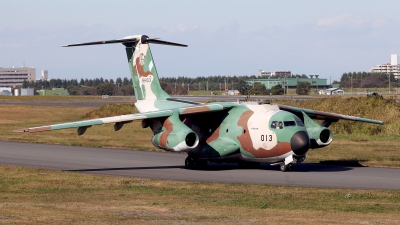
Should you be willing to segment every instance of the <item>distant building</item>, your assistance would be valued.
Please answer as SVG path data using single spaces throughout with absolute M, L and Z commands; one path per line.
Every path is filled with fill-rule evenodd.
M 0 87 L 7 87 L 22 86 L 23 81 L 25 80 L 29 82 L 35 80 L 36 76 L 36 68 L 30 67 L 32 68 L 25 67 L 21 67 L 23 68 L 0 68 Z
M 259 82 L 263 84 L 264 84 L 267 89 L 271 89 L 274 85 L 275 86 L 279 84 L 283 86 L 281 87 L 295 88 L 297 87 L 297 83 L 300 82 L 308 82 L 312 88 L 328 88 L 331 86 L 327 84 L 327 79 L 321 78 L 301 78 L 295 77 L 297 78 L 267 78 L 249 79 L 245 81 L 252 87 L 255 82 Z
M 393 74 L 396 79 L 400 78 L 400 56 L 397 54 L 392 54 L 391 57 L 391 61 L 388 63 L 380 65 L 374 66 L 370 71 L 370 72 L 381 73 Z
M 261 69 L 259 69 L 258 72 L 258 76 L 259 78 L 264 77 L 278 76 L 279 77 L 287 77 L 291 76 L 291 71 L 276 71 L 268 72 L 264 71 Z
M 344 94 L 344 90 L 337 88 L 330 88 L 325 90 L 321 90 L 320 89 L 319 94 L 326 95 L 338 95 L 342 94 L 340 95 Z
M 12 92 L 11 92 L 7 90 L 2 90 L 4 91 L 0 91 L 0 95 L 7 96 L 12 96 Z
M 10 87 L 0 87 L 0 95 L 7 96 L 11 96 L 12 94 L 12 88 Z
M 32 88 L 28 88 L 24 89 L 22 87 L 20 94 L 22 96 L 33 96 L 34 94 L 34 90 Z
M 48 80 L 48 71 L 46 70 L 42 70 L 41 73 L 41 80 L 43 81 Z
M 240 92 L 237 90 L 228 90 L 227 94 L 230 95 L 240 95 Z
M 62 88 L 52 88 L 52 90 L 46 90 L 42 89 L 37 91 L 39 94 L 40 95 L 69 95 L 68 91 L 66 89 Z

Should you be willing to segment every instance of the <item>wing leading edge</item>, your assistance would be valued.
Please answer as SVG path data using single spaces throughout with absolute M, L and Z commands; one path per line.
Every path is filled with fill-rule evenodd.
M 283 110 L 294 113 L 295 114 L 302 114 L 302 111 L 303 112 L 313 119 L 331 120 L 334 122 L 340 119 L 347 120 L 349 120 L 361 122 L 372 123 L 381 125 L 385 124 L 382 121 L 364 118 L 345 115 L 326 112 L 307 109 L 303 108 L 299 108 L 285 105 L 282 105 L 278 104 L 278 107 L 282 110 Z
M 233 106 L 228 104 L 224 105 L 218 104 L 208 104 L 206 105 L 200 105 L 185 107 L 173 109 L 154 111 L 143 113 L 130 114 L 118 116 L 100 118 L 96 119 L 78 121 L 74 122 L 64 123 L 49 125 L 36 127 L 24 128 L 13 131 L 16 132 L 27 132 L 31 133 L 49 131 L 65 129 L 74 128 L 78 128 L 78 134 L 80 135 L 84 133 L 88 127 L 95 125 L 100 125 L 104 124 L 115 123 L 115 130 L 119 130 L 123 124 L 133 122 L 131 121 L 137 120 L 155 118 L 169 117 L 175 113 L 179 113 L 179 115 L 186 115 L 198 113 L 202 113 L 216 111 L 220 111 Z

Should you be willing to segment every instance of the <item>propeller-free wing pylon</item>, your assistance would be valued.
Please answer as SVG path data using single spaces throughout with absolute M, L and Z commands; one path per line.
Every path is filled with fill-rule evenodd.
M 65 45 L 61 47 L 122 43 L 125 47 L 136 99 L 136 106 L 140 113 L 51 125 L 19 129 L 15 132 L 39 132 L 72 128 L 77 128 L 78 135 L 82 135 L 90 126 L 113 123 L 116 131 L 120 130 L 124 124 L 137 120 L 141 120 L 143 129 L 149 127 L 155 135 L 150 139 L 156 147 L 170 151 L 180 151 L 189 153 L 184 163 L 186 168 L 193 168 L 206 166 L 208 162 L 232 162 L 237 163 L 241 166 L 257 166 L 262 162 L 279 165 L 282 171 L 292 170 L 292 161 L 301 162 L 305 160 L 306 154 L 310 148 L 321 148 L 330 144 L 333 139 L 333 135 L 329 127 L 332 123 L 342 119 L 383 125 L 382 121 L 311 110 L 283 105 L 250 103 L 220 102 L 205 104 L 171 98 L 160 86 L 158 75 L 150 49 L 149 44 L 159 44 L 183 47 L 188 47 L 185 45 L 161 40 L 143 35 L 127 36 L 121 39 Z M 317 123 L 312 119 L 321 119 L 325 121 L 321 124 Z

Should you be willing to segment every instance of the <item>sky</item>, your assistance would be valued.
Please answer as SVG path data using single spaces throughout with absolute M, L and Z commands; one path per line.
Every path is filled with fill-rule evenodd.
M 144 1 L 128 0 L 70 0 L 66 1 L 42 0 L 0 0 L 0 67 L 35 67 L 38 79 L 42 70 L 48 70 L 50 79 L 69 79 L 94 78 L 115 79 L 119 77 L 130 77 L 124 46 L 119 44 L 63 48 L 59 45 L 124 38 L 125 36 L 145 34 L 150 37 L 178 43 L 187 44 L 188 48 L 159 45 L 150 45 L 159 77 L 190 77 L 224 75 L 234 76 L 256 75 L 259 68 L 265 71 L 291 70 L 293 74 L 319 75 L 330 80 L 339 80 L 343 72 L 369 71 L 373 66 L 389 62 L 391 54 L 400 54 L 400 0 L 334 0 L 253 0 L 239 1 L 217 0 L 174 0 L 164 1 L 148 0 Z

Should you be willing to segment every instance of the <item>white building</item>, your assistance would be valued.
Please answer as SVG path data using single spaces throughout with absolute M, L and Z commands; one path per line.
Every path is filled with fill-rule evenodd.
M 12 94 L 12 88 L 10 87 L 0 87 L 0 95 L 7 96 L 11 96 Z
M 26 80 L 29 82 L 35 80 L 36 76 L 36 69 L 32 67 L 30 68 L 26 67 L 18 68 L 1 68 L 0 66 L 0 87 L 7 87 L 22 86 L 23 81 Z
M 263 77 L 278 76 L 280 77 L 291 76 L 291 71 L 274 71 L 268 72 L 261 70 L 263 69 L 258 69 L 258 77 Z
M 328 88 L 330 89 L 323 90 L 319 90 L 319 94 L 322 95 L 342 95 L 344 94 L 344 90 L 337 88 Z
M 27 89 L 21 89 L 21 91 L 20 95 L 23 96 L 33 96 L 34 94 L 34 89 L 30 88 L 25 88 Z
M 41 73 L 41 80 L 43 81 L 48 80 L 48 71 L 46 70 L 42 70 Z
M 381 73 L 385 73 L 389 74 L 392 73 L 396 79 L 400 78 L 400 56 L 397 54 L 393 54 L 392 53 L 390 62 L 385 64 L 375 66 L 369 71 L 372 72 Z

